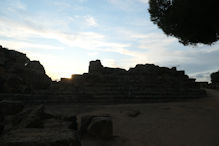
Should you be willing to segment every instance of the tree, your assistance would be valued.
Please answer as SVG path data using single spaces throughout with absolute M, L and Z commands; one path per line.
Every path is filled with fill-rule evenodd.
M 164 31 L 163 32 L 169 36 L 173 36 L 178 38 L 179 42 L 185 45 L 195 45 L 199 43 L 210 45 L 215 42 L 219 39 L 219 0 L 149 0 L 149 7 L 148 11 L 149 11 L 151 17 L 151 21 Z
M 219 84 L 219 71 L 215 72 L 210 75 L 211 77 L 211 82 L 214 84 Z

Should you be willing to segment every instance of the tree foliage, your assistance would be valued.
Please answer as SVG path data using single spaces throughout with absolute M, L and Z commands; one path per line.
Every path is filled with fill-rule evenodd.
M 219 84 L 219 71 L 215 72 L 210 75 L 211 77 L 211 82 L 214 84 Z
M 185 45 L 195 45 L 199 43 L 210 45 L 215 42 L 219 39 L 219 0 L 149 0 L 149 8 L 148 10 L 151 16 L 151 20 L 153 23 L 158 25 L 158 27 L 162 29 L 164 33 L 170 36 L 173 36 L 179 39 L 179 41 Z

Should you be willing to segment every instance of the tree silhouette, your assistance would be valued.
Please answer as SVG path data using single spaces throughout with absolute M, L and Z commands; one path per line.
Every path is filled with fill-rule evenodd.
M 149 0 L 149 8 L 148 10 L 151 16 L 151 20 L 153 23 L 158 25 L 158 27 L 162 29 L 164 33 L 170 36 L 173 36 L 179 39 L 179 42 L 185 45 L 195 45 L 199 43 L 210 45 L 215 42 L 219 39 L 219 0 Z
M 211 82 L 214 84 L 219 84 L 219 71 L 215 72 L 214 72 L 210 75 L 211 77 Z

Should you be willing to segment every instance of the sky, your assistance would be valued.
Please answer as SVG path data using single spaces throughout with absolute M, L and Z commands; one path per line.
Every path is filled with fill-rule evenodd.
M 148 0 L 54 0 L 0 0 L 0 45 L 7 48 L 16 50 L 24 53 L 32 60 L 39 60 L 44 67 L 48 75 L 54 80 L 58 80 L 62 77 L 70 78 L 72 74 L 80 74 L 88 72 L 89 61 L 93 60 L 100 59 L 103 65 L 109 67 L 118 67 L 128 69 L 138 64 L 152 63 L 160 66 L 171 67 L 176 66 L 178 70 L 184 70 L 190 77 L 195 78 L 199 81 L 210 81 L 209 74 L 219 70 L 219 44 L 217 41 L 214 45 L 208 46 L 200 44 L 196 46 L 184 46 L 178 42 L 176 38 L 167 36 L 155 25 L 150 20 L 150 16 L 148 12 Z

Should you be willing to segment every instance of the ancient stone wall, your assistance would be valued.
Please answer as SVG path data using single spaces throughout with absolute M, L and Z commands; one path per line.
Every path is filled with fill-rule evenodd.
M 85 74 L 74 76 L 73 74 L 71 85 L 73 87 L 77 87 L 91 99 L 98 101 L 126 102 L 134 102 L 166 100 L 176 100 L 181 99 L 196 98 L 204 96 L 205 92 L 201 90 L 195 81 L 195 79 L 192 79 L 185 75 L 184 71 L 177 71 L 175 67 L 170 69 L 165 67 L 161 67 L 151 64 L 137 65 L 133 68 L 131 68 L 127 71 L 123 69 L 115 68 L 111 68 L 103 67 L 99 59 L 95 61 L 91 61 L 89 67 L 89 72 Z
M 24 54 L 13 50 L 9 50 L 0 46 L 0 83 L 1 81 L 0 88 L 0 93 L 26 93 L 41 89 L 46 89 L 50 86 L 51 82 L 51 80 L 45 73 L 44 67 L 41 65 L 39 61 L 30 61 L 30 59 Z
M 195 80 L 188 77 L 184 71 L 178 71 L 175 67 L 171 68 L 161 67 L 151 64 L 139 64 L 134 67 L 126 71 L 125 69 L 104 67 L 99 60 L 91 61 L 89 67 L 89 72 L 81 75 L 77 74 L 72 76 L 70 79 L 62 78 L 60 82 L 52 81 L 45 73 L 44 67 L 40 63 L 39 61 L 31 61 L 22 53 L 4 48 L 0 46 L 0 100 L 2 99 L 21 100 L 28 103 L 35 102 L 49 103 L 68 102 L 90 102 L 95 103 L 99 102 L 112 103 L 133 103 L 165 101 L 180 100 L 203 97 L 206 93 L 200 89 Z

